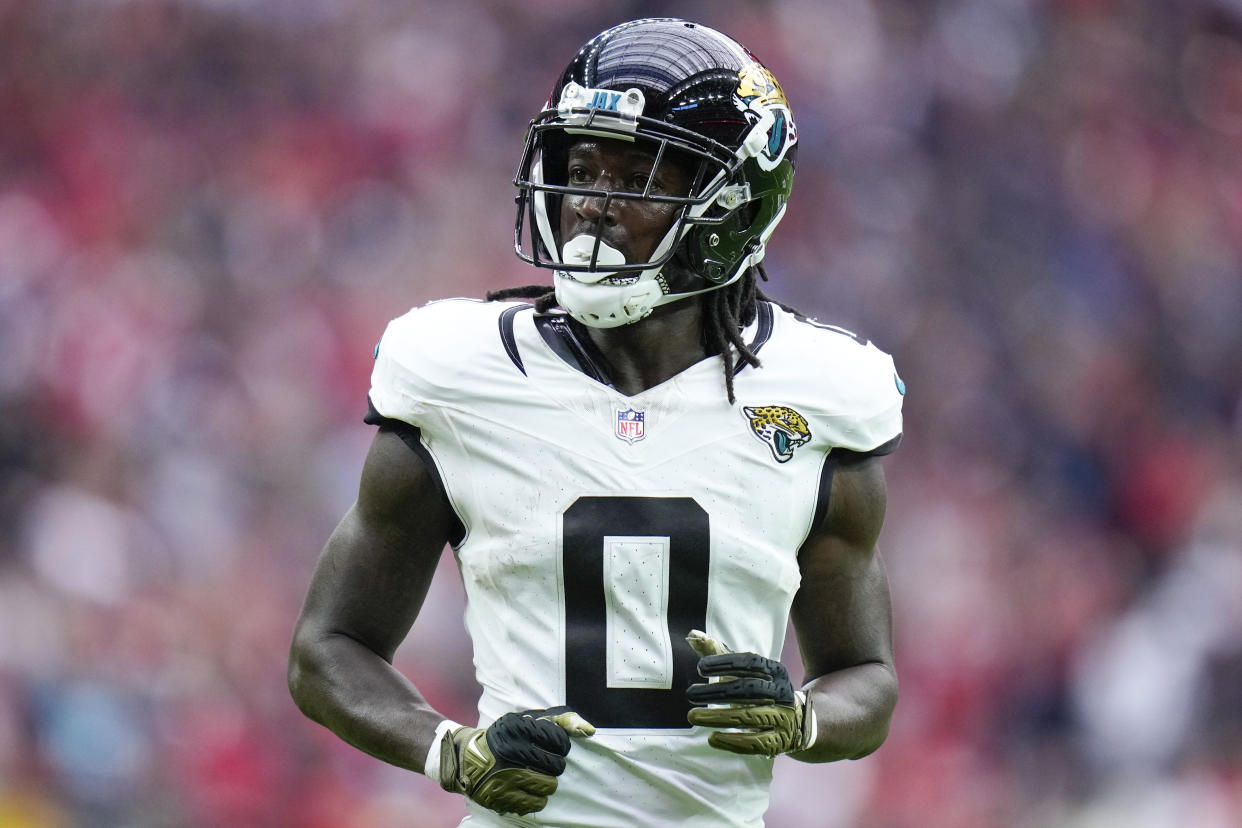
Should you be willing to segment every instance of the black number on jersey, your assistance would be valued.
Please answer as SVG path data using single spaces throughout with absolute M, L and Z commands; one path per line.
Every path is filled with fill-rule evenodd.
M 691 629 L 705 629 L 710 545 L 708 514 L 692 497 L 580 497 L 563 514 L 563 567 L 565 586 L 565 625 L 566 703 L 597 727 L 654 729 L 689 728 L 686 716 L 690 706 L 684 696 L 687 686 L 697 680 L 697 657 L 684 639 Z M 608 615 L 604 565 L 605 541 L 607 537 L 667 539 L 667 611 L 663 620 L 671 646 L 672 678 L 669 688 L 609 687 L 607 675 Z

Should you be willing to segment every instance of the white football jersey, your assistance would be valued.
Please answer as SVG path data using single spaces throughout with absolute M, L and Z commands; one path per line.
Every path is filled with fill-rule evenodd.
M 370 400 L 378 415 L 417 426 L 465 532 L 454 548 L 467 595 L 466 619 L 481 687 L 480 723 L 487 724 L 509 711 L 569 705 L 599 729 L 593 738 L 575 739 L 558 789 L 543 811 L 522 818 L 502 817 L 469 802 L 468 825 L 761 827 L 773 765 L 772 758 L 739 756 L 708 747 L 707 729 L 688 726 L 685 688 L 698 679 L 686 634 L 699 628 L 735 649 L 780 658 L 791 603 L 801 581 L 796 554 L 816 518 L 824 459 L 832 449 L 884 453 L 900 437 L 903 386 L 888 355 L 847 332 L 798 319 L 766 302 L 745 335 L 763 362 L 735 373 L 736 406 L 727 401 L 720 359 L 708 357 L 654 388 L 628 397 L 601 381 L 561 315 L 538 316 L 528 304 L 445 299 L 410 312 L 390 323 L 377 350 Z

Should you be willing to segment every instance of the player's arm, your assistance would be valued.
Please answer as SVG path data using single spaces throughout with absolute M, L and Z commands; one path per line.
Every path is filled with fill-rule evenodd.
M 293 636 L 288 669 L 289 688 L 296 703 L 306 715 L 361 750 L 394 765 L 422 772 L 438 724 L 444 719 L 391 663 L 396 649 L 408 633 L 422 605 L 438 561 L 452 529 L 454 514 L 434 475 L 394 430 L 383 428 L 376 434 L 364 465 L 357 501 L 338 524 L 321 553 Z
M 700 656 L 698 671 L 704 680 L 691 686 L 686 694 L 695 707 L 687 716 L 692 724 L 713 728 L 708 741 L 715 748 L 743 754 L 773 755 L 788 753 L 803 761 L 820 762 L 863 757 L 883 743 L 897 698 L 897 684 L 892 660 L 890 599 L 884 569 L 875 547 L 887 504 L 883 473 L 876 458 L 833 462 L 829 500 L 822 523 L 814 528 L 798 554 L 802 580 L 791 611 L 809 682 L 796 691 L 782 663 L 752 652 L 735 652 L 700 631 L 693 631 L 687 640 Z
M 430 706 L 413 684 L 391 666 L 394 654 L 418 615 L 439 559 L 455 524 L 455 516 L 436 475 L 393 428 L 378 431 L 364 465 L 358 499 L 336 528 L 321 554 L 292 639 L 288 677 L 291 694 L 301 710 L 350 744 L 393 765 L 426 773 L 447 790 L 463 794 L 495 812 L 523 814 L 541 810 L 555 791 L 570 747 L 570 736 L 590 736 L 595 729 L 575 713 L 561 708 L 508 713 L 485 728 L 463 726 L 447 720 Z
M 826 514 L 820 525 L 814 528 L 799 553 L 802 583 L 790 610 L 808 682 L 803 687 L 815 720 L 813 745 L 792 755 L 803 761 L 818 762 L 860 758 L 876 750 L 885 740 L 899 693 L 893 657 L 891 603 L 886 571 L 875 546 L 886 514 L 887 495 L 884 474 L 878 458 L 866 457 L 834 463 Z

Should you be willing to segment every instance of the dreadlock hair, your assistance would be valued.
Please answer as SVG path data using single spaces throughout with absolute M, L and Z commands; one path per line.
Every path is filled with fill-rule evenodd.
M 758 310 L 758 301 L 767 301 L 796 316 L 805 318 L 804 314 L 790 306 L 770 298 L 758 286 L 759 279 L 767 282 L 768 278 L 762 264 L 751 266 L 734 284 L 701 294 L 697 299 L 701 303 L 704 328 L 704 348 L 709 355 L 719 355 L 722 360 L 727 397 L 730 404 L 736 404 L 734 389 L 734 374 L 747 364 L 760 367 L 760 360 L 741 335 L 741 331 L 755 320 Z M 536 313 L 546 313 L 557 304 L 554 287 L 544 285 L 528 285 L 491 291 L 486 294 L 487 301 L 498 301 L 511 299 L 533 299 Z

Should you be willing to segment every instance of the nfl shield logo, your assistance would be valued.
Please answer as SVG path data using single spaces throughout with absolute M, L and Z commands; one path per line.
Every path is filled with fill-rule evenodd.
M 631 445 L 635 442 L 644 438 L 645 434 L 645 412 L 631 408 L 616 411 L 616 436 L 627 441 Z

